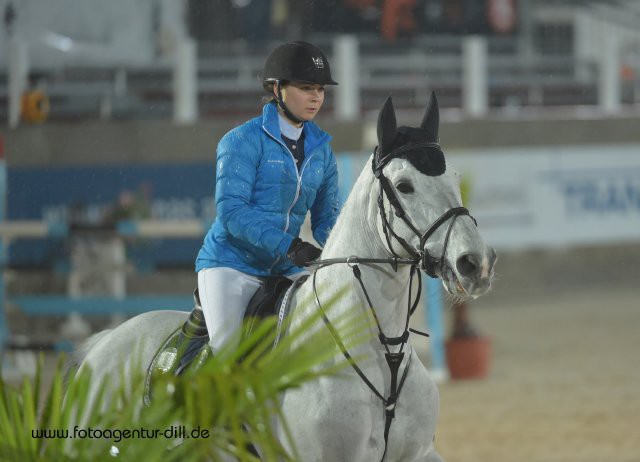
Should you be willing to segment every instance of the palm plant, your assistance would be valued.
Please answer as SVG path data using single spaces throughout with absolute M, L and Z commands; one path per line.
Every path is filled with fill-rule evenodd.
M 96 400 L 89 401 L 91 373 L 83 369 L 65 390 L 63 383 L 64 361 L 61 357 L 45 400 L 40 393 L 42 356 L 35 379 L 25 379 L 21 387 L 12 389 L 0 378 L 0 460 L 25 462 L 110 460 L 133 461 L 184 461 L 223 460 L 230 455 L 240 460 L 260 460 L 252 453 L 251 446 L 259 447 L 265 460 L 299 460 L 297 454 L 289 454 L 276 436 L 274 419 L 281 417 L 277 400 L 281 393 L 344 367 L 345 362 L 332 361 L 337 352 L 334 342 L 314 317 L 292 331 L 273 349 L 275 319 L 267 319 L 236 349 L 223 350 L 197 371 L 179 377 L 162 376 L 154 386 L 152 406 L 141 407 L 145 376 L 132 375 L 126 384 L 111 391 L 108 383 L 102 383 Z M 341 329 L 341 335 L 352 345 L 369 336 L 361 318 L 348 317 L 335 320 Z M 330 308 L 347 291 L 344 287 L 325 303 Z M 82 427 L 75 424 L 83 416 Z M 301 341 L 302 334 L 312 336 Z M 281 422 L 287 435 L 286 422 Z

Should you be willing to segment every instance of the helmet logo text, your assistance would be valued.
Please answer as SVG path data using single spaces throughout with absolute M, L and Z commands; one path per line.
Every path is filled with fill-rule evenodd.
M 316 68 L 319 69 L 323 69 L 324 67 L 324 63 L 322 57 L 312 57 L 312 59 Z

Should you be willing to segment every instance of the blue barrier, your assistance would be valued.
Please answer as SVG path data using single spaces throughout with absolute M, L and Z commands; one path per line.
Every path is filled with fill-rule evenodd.
M 427 325 L 429 326 L 431 353 L 432 362 L 430 372 L 433 376 L 442 378 L 447 376 L 447 366 L 445 357 L 444 333 L 442 293 L 441 281 L 427 276 L 423 276 L 423 281 L 425 281 L 426 293 L 426 308 L 425 313 Z
M 340 201 L 340 206 L 342 207 L 346 201 L 356 178 L 355 179 L 353 168 L 353 155 L 344 153 L 338 157 L 338 170 Z
M 190 311 L 193 307 L 193 297 L 176 294 L 166 295 L 151 295 L 129 296 L 124 298 L 102 297 L 86 297 L 74 299 L 62 295 L 58 296 L 20 296 L 12 297 L 12 303 L 16 304 L 24 313 L 31 315 L 54 315 L 67 314 L 73 312 L 84 315 L 108 315 L 119 314 L 134 315 L 153 310 L 169 310 Z
M 7 199 L 6 214 L 2 219 L 14 222 L 24 220 L 35 220 L 48 223 L 48 236 L 38 241 L 17 238 L 12 241 L 9 258 L 12 265 L 23 267 L 51 267 L 55 258 L 63 258 L 59 255 L 60 239 L 68 235 L 68 222 L 97 227 L 106 220 L 120 220 L 151 217 L 157 220 L 197 220 L 210 223 L 215 215 L 213 196 L 215 177 L 215 165 L 213 159 L 209 162 L 199 162 L 179 164 L 123 165 L 46 168 L 42 167 L 11 167 L 6 174 L 6 182 L 3 186 L 3 193 Z M 153 242 L 154 251 L 151 257 L 154 265 L 179 266 L 192 265 L 202 242 L 200 237 L 193 238 L 157 240 Z M 118 210 L 125 192 L 134 203 L 129 210 Z
M 1 356 L 8 334 L 8 329 L 6 325 L 5 307 L 6 289 L 3 273 L 7 263 L 7 258 L 6 243 L 0 234 L 0 322 L 0 365 L 1 363 Z M 6 162 L 4 159 L 3 144 L 3 140 L 0 138 L 0 223 L 6 220 L 7 181 L 7 175 Z

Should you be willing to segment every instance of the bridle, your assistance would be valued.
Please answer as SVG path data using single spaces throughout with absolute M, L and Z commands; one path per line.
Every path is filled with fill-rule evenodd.
M 441 150 L 440 144 L 432 142 L 428 142 L 402 147 L 384 156 L 379 156 L 379 148 L 376 147 L 372 160 L 372 169 L 375 176 L 379 181 L 381 186 L 377 200 L 388 249 L 394 256 L 398 257 L 393 248 L 390 233 L 397 242 L 407 251 L 425 273 L 434 279 L 438 277 L 437 269 L 441 274 L 444 269 L 446 252 L 451 232 L 457 218 L 462 215 L 468 215 L 477 226 L 476 220 L 470 214 L 466 207 L 453 207 L 444 213 L 422 234 L 412 222 L 405 212 L 389 180 L 383 173 L 383 169 L 390 160 L 399 156 L 404 152 L 418 148 L 428 148 Z M 390 204 L 398 218 L 402 219 L 412 232 L 421 239 L 418 251 L 409 245 L 402 237 L 398 236 L 389 223 L 384 206 L 384 194 L 386 194 Z M 428 239 L 450 218 L 452 219 L 447 230 L 441 256 L 437 258 L 430 254 L 425 246 Z
M 438 278 L 438 269 L 441 276 L 445 266 L 445 257 L 452 228 L 458 217 L 462 215 L 468 215 L 477 226 L 476 221 L 465 207 L 453 207 L 444 213 L 422 234 L 412 222 L 403 209 L 388 179 L 383 173 L 383 168 L 390 160 L 411 149 L 422 148 L 432 148 L 441 149 L 438 143 L 421 143 L 397 149 L 385 156 L 380 156 L 378 146 L 375 150 L 372 161 L 372 169 L 381 186 L 377 201 L 388 250 L 394 256 L 390 258 L 362 258 L 355 256 L 344 258 L 327 259 L 310 262 L 305 266 L 315 266 L 319 269 L 339 263 L 346 264 L 350 267 L 364 294 L 378 329 L 380 342 L 386 350 L 385 356 L 391 375 L 391 383 L 389 396 L 385 398 L 355 362 L 342 341 L 337 331 L 329 319 L 319 299 L 316 284 L 317 270 L 313 272 L 312 283 L 316 304 L 329 331 L 344 356 L 358 375 L 372 392 L 382 401 L 385 409 L 385 423 L 384 436 L 385 448 L 381 461 L 385 458 L 388 446 L 388 438 L 391 425 L 395 415 L 396 404 L 408 374 L 412 356 L 410 354 L 400 380 L 398 381 L 399 370 L 404 358 L 404 348 L 409 338 L 410 332 L 425 336 L 429 334 L 409 328 L 409 321 L 419 302 L 422 288 L 421 278 L 418 278 L 418 289 L 416 297 L 412 304 L 410 297 L 414 275 L 421 269 L 432 278 Z M 380 264 L 390 264 L 396 272 L 399 265 L 410 265 L 409 294 L 406 320 L 404 333 L 398 337 L 388 337 L 384 334 L 377 315 L 363 282 L 359 264 Z M 416 250 L 394 231 L 389 222 L 384 205 L 384 194 L 386 194 L 396 216 L 404 221 L 411 231 L 420 238 L 420 247 Z M 447 230 L 441 256 L 437 258 L 431 255 L 425 247 L 427 240 L 445 223 L 452 218 Z M 394 251 L 391 236 L 409 253 L 410 258 L 403 258 Z M 388 346 L 400 346 L 398 353 L 392 353 Z

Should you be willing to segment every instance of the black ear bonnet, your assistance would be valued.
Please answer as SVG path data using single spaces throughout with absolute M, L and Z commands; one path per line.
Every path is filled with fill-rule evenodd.
M 396 263 L 400 257 L 394 250 L 392 238 L 412 257 L 414 266 L 420 263 L 420 268 L 433 278 L 444 273 L 446 264 L 445 256 L 452 228 L 457 218 L 463 215 L 469 215 L 469 211 L 462 206 L 453 207 L 446 211 L 425 231 L 418 228 L 407 215 L 390 182 L 383 172 L 384 166 L 394 158 L 403 158 L 409 160 L 414 167 L 424 174 L 430 176 L 441 176 L 446 170 L 444 155 L 438 142 L 439 112 L 436 96 L 432 93 L 423 119 L 419 127 L 397 127 L 394 108 L 390 96 L 386 101 L 379 115 L 377 128 L 378 142 L 372 161 L 372 169 L 380 185 L 377 201 L 388 250 L 393 254 Z M 388 218 L 384 203 L 384 196 L 387 197 L 394 215 L 403 221 L 406 225 L 420 240 L 419 248 L 415 248 L 395 232 Z M 426 248 L 427 241 L 446 221 L 450 221 L 446 231 L 442 253 L 439 258 L 432 256 Z
M 378 120 L 378 145 L 374 151 L 373 170 L 377 174 L 394 158 L 405 158 L 420 172 L 429 176 L 440 176 L 446 171 L 446 164 L 443 152 L 438 142 L 439 111 L 436 96 L 432 93 L 426 112 L 420 127 L 409 127 L 405 126 L 397 127 L 394 108 L 390 96 L 386 101 L 380 113 Z

